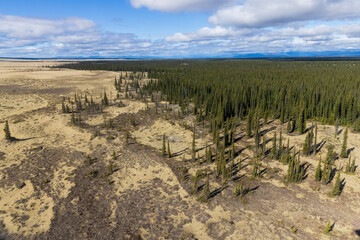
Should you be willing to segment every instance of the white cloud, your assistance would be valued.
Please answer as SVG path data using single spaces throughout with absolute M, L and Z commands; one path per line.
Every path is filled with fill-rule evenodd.
M 279 53 L 293 51 L 318 52 L 323 51 L 343 51 L 349 49 L 360 50 L 360 23 L 356 24 L 352 24 L 336 26 L 328 26 L 324 24 L 312 27 L 299 27 L 301 28 L 290 27 L 279 29 L 248 28 L 242 29 L 236 29 L 229 27 L 222 27 L 218 26 L 213 28 L 203 28 L 195 32 L 189 33 L 177 33 L 165 39 L 169 42 L 174 42 L 205 49 L 209 48 L 213 52 L 227 52 L 243 54 L 244 53 Z
M 234 29 L 230 27 L 227 27 L 217 26 L 213 28 L 206 27 L 202 28 L 197 31 L 196 32 L 183 34 L 184 33 L 176 33 L 171 36 L 166 37 L 165 40 L 169 42 L 184 42 L 200 40 L 207 40 L 211 39 L 233 37 L 237 37 L 251 33 L 254 30 L 246 29 Z
M 266 0 L 246 0 L 243 4 L 227 7 L 219 10 L 209 18 L 209 23 L 216 25 L 228 25 L 240 27 L 263 27 L 272 26 L 280 24 L 285 24 L 297 21 L 320 20 L 329 20 L 351 18 L 360 18 L 360 0 L 274 0 L 270 1 Z
M 97 25 L 92 21 L 86 19 L 78 18 L 66 18 L 58 20 L 38 18 L 24 17 L 15 16 L 7 15 L 0 15 L 0 33 L 7 37 L 14 38 L 40 38 L 45 37 L 48 35 L 60 35 L 73 32 L 94 31 Z
M 136 8 L 145 7 L 151 10 L 157 10 L 167 12 L 192 11 L 206 11 L 216 9 L 222 6 L 225 6 L 230 3 L 236 2 L 236 0 L 130 0 L 132 6 Z

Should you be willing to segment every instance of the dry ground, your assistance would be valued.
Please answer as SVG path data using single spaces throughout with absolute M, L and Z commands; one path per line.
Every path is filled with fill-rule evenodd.
M 345 189 L 339 197 L 331 198 L 327 195 L 333 183 L 326 186 L 317 184 L 313 179 L 314 171 L 320 156 L 324 159 L 326 152 L 325 146 L 316 157 L 302 157 L 301 160 L 309 162 L 308 177 L 300 184 L 284 184 L 287 167 L 275 160 L 263 159 L 262 168 L 266 170 L 261 179 L 250 180 L 250 160 L 253 154 L 247 147 L 253 143 L 253 139 L 246 139 L 239 125 L 236 136 L 237 163 L 241 162 L 241 168 L 233 180 L 224 185 L 220 178 L 210 175 L 210 186 L 212 198 L 207 204 L 196 201 L 201 191 L 195 196 L 191 195 L 192 181 L 180 171 L 185 167 L 189 169 L 189 174 L 194 175 L 196 170 L 207 168 L 210 174 L 214 170 L 214 163 L 199 163 L 190 161 L 192 136 L 192 131 L 183 127 L 184 122 L 191 124 L 194 119 L 190 115 L 183 119 L 177 119 L 176 106 L 169 106 L 175 110 L 168 112 L 168 120 L 164 119 L 164 102 L 156 113 L 154 103 L 147 103 L 134 99 L 125 99 L 123 92 L 120 97 L 123 105 L 119 107 L 119 99 L 115 100 L 113 81 L 121 73 L 100 71 L 80 71 L 48 68 L 43 66 L 57 65 L 59 61 L 39 61 L 1 60 L 0 65 L 0 128 L 4 129 L 4 121 L 9 120 L 11 133 L 17 139 L 9 144 L 0 133 L 0 239 L 134 239 L 140 236 L 145 239 L 244 239 L 357 239 L 360 234 L 360 170 L 353 175 L 341 174 L 345 181 Z M 93 96 L 95 101 L 99 102 L 100 96 L 105 90 L 108 94 L 112 106 L 103 109 L 102 113 L 86 113 L 82 115 L 84 122 L 84 128 L 70 125 L 70 114 L 61 114 L 61 100 L 75 94 Z M 318 140 L 336 144 L 339 153 L 343 132 L 335 139 L 333 126 L 319 125 Z M 200 155 L 204 154 L 204 146 L 212 141 L 206 127 L 198 126 L 196 132 L 196 146 Z M 360 135 L 350 132 L 348 147 L 360 165 Z M 250 185 L 252 190 L 244 199 L 233 196 L 234 184 L 240 181 Z M 166 159 L 160 155 L 163 133 L 170 142 L 174 158 Z M 274 132 L 287 127 L 275 121 L 262 127 L 270 140 Z M 289 137 L 291 146 L 300 149 L 306 135 L 292 136 L 284 134 L 285 143 Z M 328 220 L 335 224 L 331 236 L 321 233 Z M 103 123 L 113 119 L 113 127 L 105 130 Z M 339 159 L 335 164 L 345 166 L 347 159 Z M 130 133 L 129 144 L 125 144 L 125 131 Z M 115 166 L 112 174 L 106 174 L 111 163 Z M 94 137 L 95 129 L 100 130 L 100 136 Z M 130 119 L 134 119 L 135 125 L 130 125 Z M 204 180 L 200 180 L 199 187 L 203 186 Z M 181 161 L 185 153 L 186 161 Z M 296 227 L 297 233 L 291 232 Z M 272 147 L 269 141 L 267 148 Z

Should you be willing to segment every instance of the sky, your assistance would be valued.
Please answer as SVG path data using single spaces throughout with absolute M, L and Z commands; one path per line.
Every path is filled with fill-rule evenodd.
M 0 57 L 49 58 L 89 58 L 183 58 L 232 57 L 291 56 L 360 56 L 360 0 L 184 0 L 63 0 L 59 1 L 43 0 L 2 0 L 0 11 Z

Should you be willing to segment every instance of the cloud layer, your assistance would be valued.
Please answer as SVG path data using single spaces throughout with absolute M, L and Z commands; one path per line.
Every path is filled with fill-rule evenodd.
M 109 56 L 134 56 L 141 55 L 147 52 L 151 55 L 151 51 L 148 49 L 153 43 L 145 39 L 138 39 L 134 34 L 128 33 L 118 33 L 106 32 L 99 30 L 97 24 L 90 20 L 82 18 L 46 19 L 42 18 L 24 17 L 5 15 L 0 15 L 0 56 L 45 57 L 68 56 L 66 57 Z
M 270 1 L 264 0 L 247 0 L 241 5 L 237 5 L 218 10 L 216 13 L 209 18 L 209 23 L 216 25 L 229 25 L 241 27 L 266 27 L 298 21 L 321 20 L 330 20 L 352 18 L 359 18 L 360 1 L 356 0 L 274 0 Z
M 237 1 L 233 0 L 130 0 L 132 6 L 136 8 L 145 7 L 151 10 L 157 10 L 167 12 L 192 11 L 204 11 L 213 10 L 226 5 Z
M 190 45 L 197 44 L 213 46 L 213 51 L 217 52 L 221 51 L 241 54 L 254 53 L 261 53 L 265 54 L 274 53 L 299 52 L 360 51 L 360 1 L 354 0 L 276 0 L 269 1 L 264 0 L 246 0 L 233 2 L 231 6 L 221 7 L 209 17 L 209 22 L 213 27 L 204 27 L 194 32 L 184 33 L 178 32 L 166 37 L 166 41 L 177 43 L 185 43 Z
M 166 12 L 203 11 L 209 14 L 209 20 L 202 28 L 192 32 L 176 32 L 176 26 L 174 26 L 175 31 L 164 39 L 154 40 L 142 39 L 131 33 L 117 33 L 104 31 L 92 20 L 77 17 L 54 19 L 5 15 L 0 15 L 0 56 L 5 57 L 141 57 L 230 57 L 256 53 L 265 54 L 285 54 L 289 52 L 324 52 L 335 51 L 347 53 L 360 52 L 360 1 L 356 0 L 240 0 L 190 0 L 178 1 L 156 0 L 129 0 L 135 8 L 144 7 L 154 10 Z

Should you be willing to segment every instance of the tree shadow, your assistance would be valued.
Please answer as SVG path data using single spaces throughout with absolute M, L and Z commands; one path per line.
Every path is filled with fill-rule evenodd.
M 238 176 L 232 178 L 233 183 L 234 182 L 237 182 L 238 181 L 244 177 L 245 177 L 245 174 Z
M 306 163 L 301 164 L 300 169 L 304 169 L 304 176 L 302 177 L 302 181 L 306 179 L 308 176 L 307 169 L 308 171 L 308 169 L 311 165 L 311 164 L 306 162 Z
M 206 148 L 207 147 L 202 147 L 195 150 L 196 153 Z M 188 149 L 188 148 L 187 147 L 187 149 Z
M 266 168 L 265 168 L 261 170 L 259 174 L 260 179 L 265 173 L 266 173 L 268 169 Z
M 360 229 L 358 229 L 354 231 L 357 236 L 360 237 Z
M 337 135 L 339 135 L 343 132 L 344 128 L 340 130 L 337 132 Z
M 353 147 L 347 150 L 347 156 L 349 156 L 351 152 L 356 148 L 354 147 Z
M 228 186 L 221 187 L 217 189 L 216 189 L 210 193 L 210 198 L 212 198 L 219 194 L 225 189 L 229 186 L 227 185 Z
M 315 125 L 313 125 L 307 128 L 306 129 L 304 132 L 304 134 L 308 133 L 309 131 L 315 127 Z
M 277 128 L 274 126 L 271 127 L 267 129 L 263 129 L 265 130 L 260 131 L 259 135 L 262 137 L 263 136 L 267 133 Z
M 174 153 L 172 153 L 172 156 L 175 157 L 181 155 L 186 152 L 189 148 L 186 148 L 178 152 Z
M 246 148 L 243 148 L 241 149 L 236 152 L 235 152 L 234 156 L 235 158 L 239 156 Z
M 335 221 L 330 227 L 330 231 L 332 231 L 333 230 L 335 226 Z
M 340 191 L 339 196 L 341 194 L 346 184 L 345 179 L 344 177 L 340 182 Z
M 260 187 L 258 186 L 248 189 L 248 192 L 246 193 L 250 193 L 255 191 Z
M 318 152 L 322 149 L 326 142 L 327 141 L 323 140 L 315 146 L 315 151 Z
M 9 141 L 14 142 L 18 142 L 25 141 L 33 139 L 36 139 L 40 137 L 33 137 L 21 139 L 15 137 L 11 137 L 11 140 Z
M 242 135 L 236 138 L 234 138 L 234 143 L 235 143 L 241 140 L 245 135 Z

